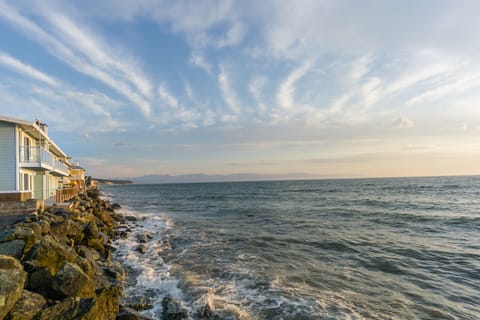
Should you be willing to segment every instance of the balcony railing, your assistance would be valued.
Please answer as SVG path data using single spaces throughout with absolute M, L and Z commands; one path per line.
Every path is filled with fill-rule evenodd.
M 75 188 L 66 188 L 62 189 L 57 189 L 56 192 L 56 202 L 64 202 L 71 199 L 77 195 L 78 194 L 78 190 Z
M 59 171 L 62 173 L 65 173 L 65 175 L 68 175 L 68 166 L 66 165 L 62 162 L 58 160 L 55 160 L 54 166 L 54 170 Z
M 68 166 L 56 158 L 50 153 L 42 147 L 29 147 L 21 146 L 19 150 L 20 156 L 19 162 L 24 164 L 28 164 L 28 167 L 37 166 L 43 169 L 50 170 L 57 172 L 64 175 L 68 175 Z

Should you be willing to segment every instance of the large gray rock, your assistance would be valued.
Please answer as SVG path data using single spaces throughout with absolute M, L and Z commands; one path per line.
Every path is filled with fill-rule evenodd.
M 23 249 L 24 252 L 27 252 L 35 245 L 40 242 L 40 235 L 35 233 L 31 226 L 24 224 L 18 224 L 11 228 L 11 229 L 0 232 L 0 243 L 9 242 L 9 241 L 21 239 L 25 241 L 25 246 Z M 34 222 L 32 225 L 36 225 Z
M 45 298 L 41 295 L 27 290 L 23 290 L 20 300 L 16 303 L 7 316 L 6 320 L 31 320 L 43 307 L 47 302 Z
M 17 239 L 9 241 L 1 243 L 0 244 L 0 255 L 5 255 L 12 256 L 18 259 L 22 258 L 24 247 L 25 249 L 26 244 L 25 240 L 21 239 Z
M 82 297 L 93 297 L 95 294 L 95 285 L 92 279 L 86 274 L 82 270 L 78 265 L 68 262 L 64 262 L 64 263 L 55 276 L 54 275 L 52 286 L 53 290 L 61 297 L 75 296 Z
M 28 273 L 28 280 L 25 288 L 42 295 L 47 297 L 51 295 L 52 291 L 51 287 L 53 278 L 48 268 L 45 267 L 38 270 Z
M 43 308 L 34 318 L 36 320 L 69 320 L 74 319 L 78 320 L 83 319 L 87 320 L 102 319 L 89 316 L 90 312 L 95 303 L 95 299 L 92 298 L 88 299 L 81 299 L 73 297 L 70 297 L 65 299 L 47 307 Z
M 65 261 L 75 262 L 77 258 L 77 255 L 74 249 L 63 243 L 58 242 L 54 236 L 46 235 L 37 246 L 32 249 L 28 256 L 27 263 L 28 266 L 36 270 L 44 267 L 48 268 L 52 276 L 56 274 Z M 30 272 L 35 270 L 26 270 Z
M 78 254 L 82 257 L 87 259 L 88 260 L 92 263 L 94 263 L 101 258 L 101 255 L 95 250 L 85 246 L 82 245 L 77 247 Z
M 22 294 L 27 275 L 19 261 L 13 257 L 2 255 L 0 257 L 0 319 L 3 319 L 9 312 L 20 298 Z

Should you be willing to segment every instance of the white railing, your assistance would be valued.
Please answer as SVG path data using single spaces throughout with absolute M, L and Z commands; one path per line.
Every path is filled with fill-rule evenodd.
M 20 146 L 20 163 L 38 164 L 42 167 L 56 171 L 61 173 L 68 176 L 68 166 L 61 161 L 57 159 L 50 153 L 42 147 L 30 147 Z
M 25 163 L 42 163 L 52 167 L 54 166 L 54 160 L 51 154 L 46 150 L 42 147 L 27 147 L 24 146 L 20 147 L 20 162 Z

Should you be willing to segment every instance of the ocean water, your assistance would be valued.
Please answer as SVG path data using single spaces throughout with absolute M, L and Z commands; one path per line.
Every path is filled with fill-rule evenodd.
M 127 303 L 145 302 L 153 307 L 142 312 L 156 319 L 161 319 L 161 299 L 167 295 L 177 298 L 188 311 L 191 319 L 200 319 L 199 311 L 207 302 L 221 319 L 480 319 L 480 176 L 457 177 L 260 182 L 109 186 L 104 188 L 105 195 L 122 205 L 120 212 L 137 217 L 139 221 L 129 221 L 129 238 L 116 240 L 115 259 L 124 263 L 128 271 Z M 135 251 L 140 244 L 137 234 L 147 234 L 145 254 Z

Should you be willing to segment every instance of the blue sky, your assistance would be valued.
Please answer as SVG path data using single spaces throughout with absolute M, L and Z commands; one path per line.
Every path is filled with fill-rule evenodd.
M 256 173 L 268 174 L 307 173 L 321 177 L 345 177 L 480 174 L 480 59 L 480 1 L 343 1 L 152 1 L 148 0 L 130 1 L 0 1 L 0 112 L 4 115 L 47 122 L 54 140 L 94 175 L 106 177 L 130 177 L 148 174 L 178 174 L 201 173 L 211 174 Z

